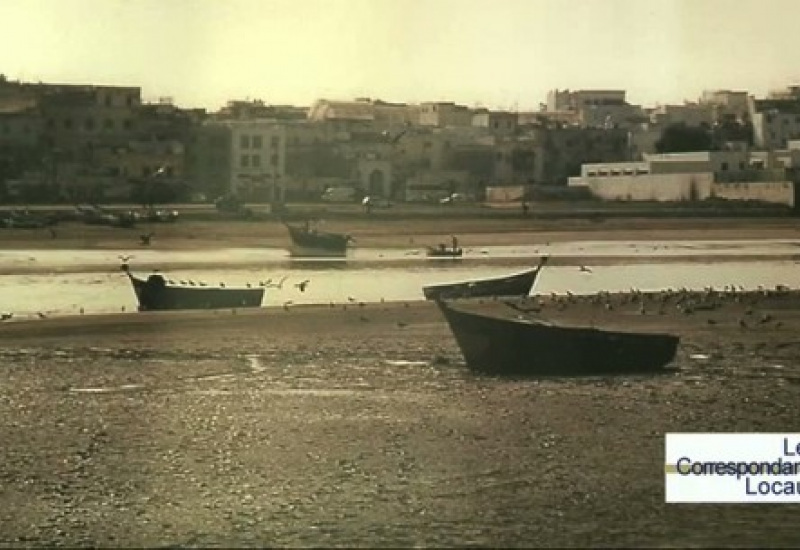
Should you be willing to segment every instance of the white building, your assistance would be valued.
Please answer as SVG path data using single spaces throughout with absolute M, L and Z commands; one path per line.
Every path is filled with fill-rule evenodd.
M 719 198 L 731 200 L 753 200 L 795 206 L 794 184 L 789 181 L 775 156 L 767 154 L 752 154 L 746 151 L 715 151 L 703 152 L 645 155 L 645 160 L 640 162 L 593 164 L 583 164 L 580 177 L 570 178 L 569 183 L 570 187 L 586 187 L 596 196 L 605 200 L 669 201 L 691 201 Z

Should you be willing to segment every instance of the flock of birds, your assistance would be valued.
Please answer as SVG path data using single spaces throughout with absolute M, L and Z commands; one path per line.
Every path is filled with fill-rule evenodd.
M 692 290 L 684 288 L 645 292 L 632 287 L 628 291 L 614 293 L 603 291 L 587 295 L 576 295 L 568 291 L 564 294 L 551 293 L 548 299 L 532 296 L 527 299 L 534 301 L 534 305 L 525 309 L 525 313 L 538 313 L 547 308 L 553 308 L 558 311 L 565 311 L 571 306 L 582 304 L 592 307 L 598 307 L 610 312 L 635 313 L 641 315 L 655 315 L 662 316 L 672 312 L 687 316 L 709 314 L 732 304 L 738 305 L 740 315 L 734 321 L 743 329 L 770 324 L 776 328 L 782 326 L 782 322 L 773 313 L 757 311 L 760 306 L 772 306 L 777 302 L 765 303 L 765 299 L 785 297 L 791 293 L 790 287 L 780 284 L 771 289 L 760 285 L 754 290 L 746 290 L 743 286 L 730 284 L 718 290 L 709 285 L 702 290 Z M 716 325 L 719 321 L 710 315 L 704 318 L 707 325 Z M 582 265 L 580 271 L 591 271 Z

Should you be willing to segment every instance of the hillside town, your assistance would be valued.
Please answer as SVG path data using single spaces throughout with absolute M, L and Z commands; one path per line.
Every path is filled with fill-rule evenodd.
M 707 90 L 697 101 L 648 107 L 629 103 L 624 90 L 552 90 L 537 111 L 500 111 L 443 101 L 406 104 L 365 97 L 351 100 L 319 99 L 309 106 L 274 105 L 262 100 L 232 100 L 216 111 L 179 107 L 169 98 L 144 103 L 141 87 L 17 82 L 0 75 L 0 201 L 5 203 L 154 202 L 208 202 L 227 195 L 251 202 L 315 201 L 330 189 L 351 188 L 354 196 L 380 197 L 396 201 L 436 201 L 452 196 L 493 202 L 590 197 L 616 201 L 666 201 L 747 200 L 795 206 L 800 157 L 800 86 L 790 86 L 759 99 L 745 91 Z

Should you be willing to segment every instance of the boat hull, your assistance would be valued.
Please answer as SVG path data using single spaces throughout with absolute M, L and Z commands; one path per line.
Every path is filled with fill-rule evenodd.
M 469 368 L 481 372 L 501 375 L 574 376 L 645 373 L 661 370 L 674 359 L 680 338 L 674 335 L 610 331 L 593 328 L 559 326 L 536 320 L 505 319 L 454 309 L 445 302 L 437 302 L 453 334 Z
M 146 281 L 129 274 L 132 285 L 138 301 L 140 311 L 189 310 L 241 308 L 248 308 L 261 307 L 265 289 L 260 288 L 189 287 L 168 285 L 160 275 L 152 275 Z
M 304 255 L 319 255 L 324 253 L 342 255 L 346 254 L 347 249 L 352 237 L 348 235 L 333 233 L 321 232 L 303 227 L 297 227 L 287 224 L 285 224 L 289 232 L 294 249 L 308 252 Z
M 429 247 L 426 251 L 426 256 L 430 258 L 460 258 L 463 254 L 463 250 L 460 248 L 439 248 Z
M 520 273 L 507 276 L 455 283 L 428 285 L 423 287 L 423 293 L 426 300 L 447 300 L 463 298 L 495 296 L 527 296 L 533 288 L 544 261 L 539 267 Z

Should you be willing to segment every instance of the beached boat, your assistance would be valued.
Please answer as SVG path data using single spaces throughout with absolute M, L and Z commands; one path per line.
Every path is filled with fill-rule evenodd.
M 661 370 L 674 359 L 679 339 L 676 335 L 614 331 L 595 328 L 556 325 L 540 319 L 522 318 L 501 318 L 458 309 L 443 301 L 437 302 L 470 369 L 493 374 L 560 376 L 595 375 L 618 373 L 642 373 Z
M 447 300 L 463 298 L 494 296 L 528 296 L 548 258 L 546 256 L 541 258 L 538 267 L 523 272 L 507 276 L 451 283 L 447 283 L 423 286 L 423 292 L 426 300 Z
M 286 223 L 284 223 L 288 230 L 292 241 L 292 247 L 291 251 L 293 255 L 308 256 L 320 255 L 327 256 L 341 256 L 345 255 L 349 244 L 354 240 L 350 235 L 328 232 L 323 232 L 313 228 L 307 223 L 302 226 L 297 226 Z
M 463 251 L 461 247 L 459 247 L 457 237 L 452 236 L 452 242 L 451 246 L 441 243 L 437 246 L 428 246 L 426 249 L 426 256 L 434 258 L 459 258 L 463 255 Z
M 199 283 L 174 284 L 159 274 L 153 274 L 145 279 L 137 277 L 131 273 L 127 264 L 123 264 L 120 269 L 128 275 L 131 282 L 139 304 L 139 311 L 182 310 L 241 308 L 261 307 L 265 291 L 265 287 L 243 288 L 237 288 L 221 286 L 204 286 Z
M 442 244 L 437 247 L 433 247 L 429 246 L 426 250 L 426 256 L 434 258 L 460 258 L 463 254 L 463 250 L 460 248 L 447 247 Z

